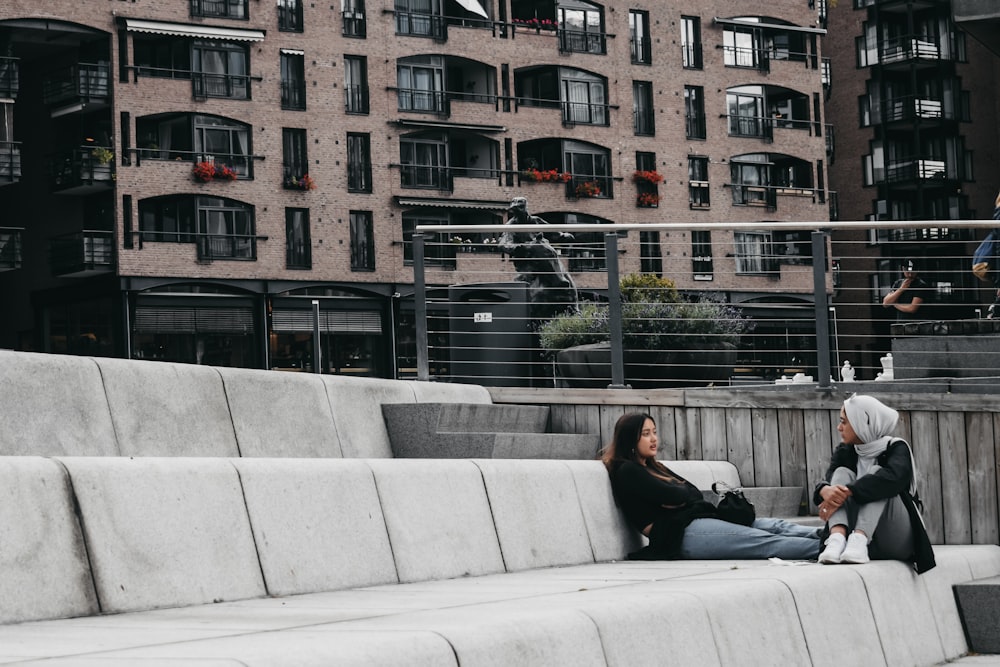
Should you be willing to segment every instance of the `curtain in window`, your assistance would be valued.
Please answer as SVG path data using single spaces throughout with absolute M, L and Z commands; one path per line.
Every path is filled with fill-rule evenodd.
M 591 122 L 591 110 L 589 96 L 590 90 L 589 83 L 582 81 L 566 81 L 565 84 L 567 99 L 567 118 L 570 122 L 579 123 L 587 123 Z

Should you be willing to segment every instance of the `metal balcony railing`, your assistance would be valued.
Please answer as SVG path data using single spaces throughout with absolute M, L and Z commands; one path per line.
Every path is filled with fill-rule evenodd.
M 25 228 L 5 227 L 0 227 L 0 271 L 8 271 L 21 268 L 22 262 L 22 235 Z
M 20 152 L 21 142 L 4 141 L 0 141 L 0 185 L 8 184 L 16 182 L 21 178 L 21 156 Z
M 5 56 L 0 56 L 0 99 L 16 99 L 19 89 L 19 69 L 20 59 L 15 57 Z
M 49 252 L 50 269 L 53 275 L 63 276 L 111 271 L 114 265 L 114 244 L 113 231 L 84 230 L 80 232 L 63 235 L 50 239 Z
M 840 369 L 849 361 L 858 382 L 894 382 L 952 388 L 954 382 L 997 382 L 1000 320 L 985 319 L 997 288 L 978 282 L 969 270 L 971 249 L 996 220 L 843 222 L 820 220 L 815 222 L 686 224 L 421 225 L 404 242 L 415 266 L 416 377 L 500 386 L 649 388 L 743 384 L 776 387 L 785 382 L 811 381 L 819 389 L 841 380 Z M 899 289 L 901 257 L 915 257 L 921 281 L 912 287 L 919 300 L 915 313 L 905 316 L 882 300 Z M 672 280 L 677 291 L 647 281 L 661 275 Z M 833 208 L 837 193 L 829 193 Z
M 107 99 L 110 95 L 110 66 L 106 63 L 81 63 L 58 70 L 44 79 L 43 84 L 43 101 L 49 105 L 56 105 L 79 101 L 89 101 L 97 99 Z

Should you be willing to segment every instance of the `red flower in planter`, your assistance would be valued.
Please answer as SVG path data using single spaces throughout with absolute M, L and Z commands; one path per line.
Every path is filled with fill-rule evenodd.
M 602 192 L 598 183 L 594 181 L 585 181 L 578 184 L 575 188 L 575 195 L 579 198 L 588 198 L 601 196 Z
M 654 193 L 643 192 L 637 195 L 637 206 L 642 207 L 654 207 L 658 205 L 660 199 L 658 195 Z
M 663 175 L 654 170 L 638 170 L 633 173 L 633 181 L 637 183 L 641 182 L 645 182 L 653 184 L 657 184 L 663 181 L 664 179 Z
M 210 182 L 215 176 L 215 165 L 211 162 L 203 161 L 195 164 L 192 172 L 195 179 L 200 182 Z

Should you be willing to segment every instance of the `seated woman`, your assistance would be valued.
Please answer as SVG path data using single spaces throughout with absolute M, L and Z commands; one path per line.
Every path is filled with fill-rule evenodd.
M 921 573 L 935 567 L 934 554 L 915 503 L 915 475 L 912 453 L 906 441 L 892 436 L 898 421 L 898 412 L 872 397 L 855 395 L 845 400 L 841 409 L 838 429 L 843 443 L 834 450 L 825 478 L 816 487 L 813 500 L 818 504 L 820 517 L 826 521 L 825 547 L 818 560 L 825 564 L 845 563 L 856 564 L 867 563 L 871 558 L 904 560 L 913 563 L 917 572 Z
M 787 559 L 816 559 L 820 549 L 819 530 L 772 518 L 756 518 L 751 526 L 729 523 L 718 518 L 715 507 L 703 499 L 702 491 L 655 459 L 658 443 L 655 422 L 649 415 L 638 413 L 624 414 L 616 424 L 612 441 L 604 450 L 602 459 L 609 472 L 615 498 L 630 525 L 649 538 L 649 546 L 628 555 L 632 559 L 765 559 L 771 557 Z

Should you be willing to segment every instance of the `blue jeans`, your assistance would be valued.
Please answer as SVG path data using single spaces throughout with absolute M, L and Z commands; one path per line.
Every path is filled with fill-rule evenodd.
M 820 549 L 819 530 L 774 518 L 757 518 L 750 527 L 711 518 L 695 519 L 685 530 L 680 553 L 682 559 L 763 559 L 774 557 L 785 559 L 817 559 Z

